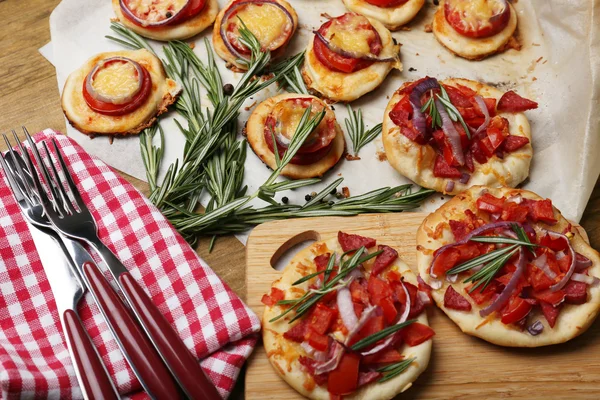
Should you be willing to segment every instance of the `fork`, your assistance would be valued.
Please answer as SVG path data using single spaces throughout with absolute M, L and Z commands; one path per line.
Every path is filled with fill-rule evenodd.
M 74 264 L 73 272 L 76 278 L 89 290 L 93 297 L 125 357 L 145 390 L 159 398 L 174 398 L 179 397 L 175 385 L 171 379 L 171 388 L 160 381 L 165 378 L 168 385 L 170 377 L 153 348 L 151 344 L 126 307 L 121 301 L 86 250 L 75 240 L 65 237 L 61 232 L 56 232 L 70 256 Z M 54 229 L 45 213 L 37 190 L 33 188 L 34 184 L 33 175 L 21 156 L 12 147 L 7 137 L 3 135 L 11 156 L 5 159 L 7 165 L 3 167 L 9 178 L 25 196 L 18 202 L 26 217 L 32 224 L 47 229 Z M 27 159 L 28 154 L 13 131 L 13 135 L 23 156 Z M 89 270 L 88 274 L 83 273 L 83 268 Z
M 52 199 L 47 196 L 36 173 L 32 174 L 36 188 L 42 198 L 42 203 L 49 219 L 56 230 L 74 239 L 83 240 L 93 247 L 105 262 L 131 308 L 163 360 L 181 387 L 189 398 L 198 399 L 216 400 L 221 398 L 216 388 L 204 374 L 197 360 L 188 350 L 183 342 L 149 297 L 134 279 L 117 257 L 102 242 L 97 234 L 97 226 L 95 220 L 83 201 L 81 195 L 74 182 L 55 140 L 51 139 L 58 163 L 53 163 L 46 141 L 41 143 L 51 166 L 49 170 L 43 161 L 37 147 L 29 133 L 25 130 L 26 135 L 39 169 L 51 193 Z M 65 177 L 66 183 L 74 200 L 74 205 L 71 201 L 60 178 L 57 167 Z M 83 268 L 84 275 L 100 272 L 86 264 Z M 31 171 L 35 171 L 31 159 L 27 160 Z

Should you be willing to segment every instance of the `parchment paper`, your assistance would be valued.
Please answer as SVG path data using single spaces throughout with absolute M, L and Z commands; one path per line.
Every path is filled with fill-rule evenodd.
M 527 112 L 532 127 L 534 155 L 529 178 L 522 186 L 551 199 L 567 218 L 579 221 L 600 172 L 599 80 L 600 60 L 600 2 L 567 0 L 521 0 L 514 3 L 519 19 L 519 37 L 523 47 L 520 51 L 511 50 L 479 62 L 472 62 L 454 56 L 437 42 L 432 33 L 425 32 L 424 26 L 430 23 L 436 7 L 428 0 L 424 8 L 407 29 L 392 34 L 402 44 L 401 55 L 404 72 L 393 71 L 378 89 L 351 104 L 362 109 L 368 127 L 380 122 L 389 97 L 404 81 L 417 79 L 427 75 L 439 78 L 462 77 L 482 81 L 506 90 L 515 89 L 522 95 L 539 102 L 540 108 Z M 57 71 L 58 84 L 61 92 L 67 75 L 96 53 L 123 49 L 103 36 L 110 34 L 109 23 L 114 14 L 109 0 L 63 0 L 51 15 L 50 22 L 54 65 Z M 325 176 L 320 185 L 282 194 L 292 202 L 301 203 L 305 195 L 341 176 L 353 196 L 377 188 L 411 182 L 399 174 L 382 158 L 382 141 L 378 138 L 360 151 L 361 161 L 343 160 Z M 114 167 L 140 179 L 146 179 L 137 138 L 115 139 L 112 145 L 106 137 L 91 139 L 69 126 L 66 132 L 90 152 Z M 289 0 L 299 15 L 300 28 L 288 51 L 290 56 L 304 48 L 313 29 L 318 28 L 325 20 L 324 13 L 335 17 L 346 11 L 341 0 Z M 166 146 L 162 171 L 182 153 L 184 138 L 172 121 L 176 115 L 172 112 L 162 123 L 166 133 Z M 244 178 L 251 194 L 271 173 L 249 148 Z M 240 116 L 240 128 L 244 124 L 254 105 L 275 93 L 274 85 L 248 101 Z M 217 59 L 224 82 L 236 83 L 240 75 L 225 69 L 223 60 Z M 195 38 L 195 51 L 203 60 L 207 57 L 202 39 L 212 33 L 207 31 Z M 425 211 L 435 209 L 444 198 L 436 194 L 421 207 Z M 346 106 L 334 105 L 338 121 L 344 127 L 343 119 L 347 116 Z M 161 43 L 153 42 L 155 49 L 160 50 Z M 228 2 L 219 0 L 221 7 Z M 211 104 L 204 98 L 204 106 Z

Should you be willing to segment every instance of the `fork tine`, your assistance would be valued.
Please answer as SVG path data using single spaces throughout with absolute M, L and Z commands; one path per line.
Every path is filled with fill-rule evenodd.
M 24 125 L 22 128 L 25 133 L 35 159 L 38 165 L 38 168 L 43 176 L 52 195 L 53 199 L 50 200 L 46 194 L 37 175 L 35 167 L 27 151 L 26 153 L 29 166 L 36 187 L 40 196 L 42 196 L 43 201 L 51 201 L 54 205 L 55 207 L 59 207 L 58 200 L 59 195 L 56 191 L 56 186 L 49 176 L 49 173 L 45 164 L 42 160 L 36 144 Z
M 42 141 L 43 147 L 51 168 L 49 171 L 53 178 L 57 188 L 61 196 L 63 203 L 64 208 L 71 214 L 75 212 L 74 208 L 64 188 L 63 184 L 57 171 L 55 167 L 55 164 L 52 159 L 47 145 L 45 141 Z
M 18 202 L 22 198 L 27 198 L 27 196 L 24 196 L 22 189 L 17 183 L 14 175 L 12 170 L 8 165 L 2 154 L 0 154 L 0 164 L 2 169 L 5 173 L 6 178 L 13 193 Z
M 50 204 L 51 202 L 48 197 L 46 192 L 42 186 L 30 156 L 29 152 L 24 152 L 23 155 L 24 161 L 30 173 L 31 180 L 33 184 L 27 179 L 23 179 L 25 185 L 30 189 L 35 192 L 40 201 L 44 204 Z M 46 212 L 53 212 L 53 207 L 46 207 Z
M 68 185 L 78 206 L 81 209 L 85 208 L 85 205 L 83 203 L 81 195 L 79 191 L 72 178 L 72 176 L 67 166 L 63 157 L 62 153 L 58 147 L 56 140 L 52 138 L 53 147 L 56 155 L 60 164 L 60 167 L 63 173 L 66 178 Z
M 15 180 L 21 190 L 22 194 L 24 194 L 29 203 L 33 195 L 30 187 L 22 182 L 24 179 L 24 172 L 22 168 L 18 153 L 16 152 L 5 134 L 3 134 L 4 139 L 7 145 L 8 151 L 10 154 L 14 165 L 12 169 L 16 168 L 16 170 L 12 173 L 16 172 L 16 175 L 21 178 Z M 21 143 L 17 136 L 15 131 L 12 130 L 13 135 L 20 148 L 22 148 Z

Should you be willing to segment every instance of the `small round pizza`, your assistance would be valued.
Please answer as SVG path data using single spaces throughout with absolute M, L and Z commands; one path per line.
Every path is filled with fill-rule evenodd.
M 203 31 L 213 23 L 218 12 L 218 0 L 112 0 L 112 5 L 118 20 L 128 28 L 142 36 L 159 41 L 181 40 L 194 36 Z
M 413 19 L 425 4 L 425 0 L 342 0 L 346 7 L 351 11 L 376 20 L 382 23 L 388 29 L 394 31 L 405 25 Z
M 70 74 L 65 83 L 61 100 L 63 111 L 70 124 L 83 133 L 93 135 L 97 134 L 118 135 L 136 134 L 156 121 L 157 116 L 167 111 L 167 107 L 173 103 L 182 88 L 174 81 L 166 77 L 162 64 L 158 58 L 146 50 L 101 53 L 91 58 L 81 67 Z
M 402 65 L 399 59 L 400 46 L 395 44 L 389 30 L 378 21 L 353 13 L 347 13 L 338 17 L 330 19 L 317 30 L 308 45 L 302 70 L 304 80 L 308 88 L 333 101 L 350 102 L 375 89 L 382 83 L 390 71 L 394 68 L 401 70 Z
M 432 288 L 432 296 L 438 306 L 466 333 L 498 345 L 514 347 L 536 347 L 566 342 L 586 331 L 600 312 L 600 258 L 598 252 L 591 248 L 580 232 L 569 223 L 553 206 L 551 201 L 525 190 L 476 186 L 452 199 L 426 218 L 417 232 L 417 259 L 419 276 Z
M 282 171 L 282 175 L 295 179 L 301 179 L 319 177 L 336 165 L 343 155 L 345 148 L 345 142 L 344 135 L 331 108 L 321 100 L 313 96 L 297 94 L 282 94 L 263 101 L 257 106 L 249 118 L 246 125 L 246 134 L 249 144 L 260 159 L 272 169 L 277 168 L 274 152 L 275 147 L 282 158 L 306 110 L 310 107 L 311 117 L 325 110 L 325 115 L 320 123 L 305 141 L 291 161 Z
M 426 285 L 420 283 L 407 265 L 399 258 L 396 250 L 386 245 L 377 245 L 376 239 L 340 232 L 337 238 L 314 243 L 294 256 L 278 280 L 273 283 L 270 293 L 264 295 L 262 301 L 265 306 L 262 323 L 263 341 L 268 358 L 275 370 L 287 383 L 304 396 L 311 399 L 328 400 L 334 398 L 387 400 L 408 389 L 428 365 L 432 348 L 432 338 L 435 333 L 429 326 L 425 307 L 432 302 Z
M 405 83 L 391 98 L 385 111 L 382 130 L 382 137 L 387 159 L 398 172 L 422 186 L 448 194 L 458 194 L 472 185 L 505 186 L 514 187 L 527 178 L 533 153 L 529 122 L 523 111 L 537 108 L 537 103 L 519 96 L 513 91 L 503 92 L 486 84 L 464 79 L 448 79 L 440 82 L 434 78 L 428 77 L 416 81 Z
M 440 4 L 434 16 L 432 27 L 433 32 L 437 40 L 453 53 L 461 57 L 472 60 L 479 60 L 496 53 L 504 51 L 507 47 L 520 48 L 519 43 L 513 43 L 518 20 L 514 7 L 506 0 L 443 0 Z
M 292 6 L 286 0 L 233 0 L 218 13 L 213 29 L 213 46 L 218 55 L 239 70 L 247 70 L 247 65 L 239 62 L 240 60 L 249 61 L 251 56 L 251 50 L 241 41 L 240 28 L 244 25 L 258 39 L 262 50 L 271 52 L 271 58 L 277 58 L 283 54 L 298 25 L 298 17 Z

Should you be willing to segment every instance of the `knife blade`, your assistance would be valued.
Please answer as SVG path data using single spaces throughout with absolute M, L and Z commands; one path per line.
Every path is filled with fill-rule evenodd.
M 80 280 L 69 263 L 66 250 L 62 242 L 56 233 L 50 229 L 38 227 L 27 222 L 32 237 L 55 299 L 60 320 L 76 375 L 84 398 L 89 399 L 118 399 L 119 396 L 97 351 L 87 333 L 77 313 L 77 306 L 84 293 L 84 289 Z

